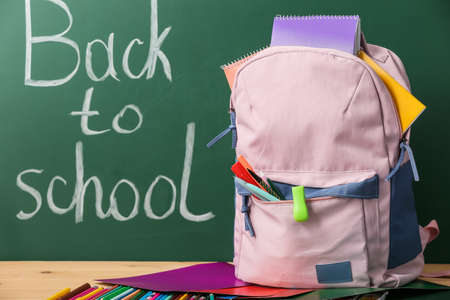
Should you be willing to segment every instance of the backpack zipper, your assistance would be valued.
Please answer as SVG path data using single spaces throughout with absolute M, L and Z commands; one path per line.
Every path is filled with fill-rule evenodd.
M 231 68 L 237 64 L 242 64 L 246 62 L 249 58 L 257 53 L 270 47 L 269 45 L 265 45 L 265 46 L 258 48 L 255 50 L 248 52 L 241 56 L 237 58 L 233 59 L 227 63 L 224 64 L 219 67 L 224 70 Z

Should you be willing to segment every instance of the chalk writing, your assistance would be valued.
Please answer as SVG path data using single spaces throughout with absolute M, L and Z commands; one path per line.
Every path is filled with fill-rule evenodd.
M 34 36 L 32 32 L 32 17 L 30 0 L 25 0 L 25 35 L 26 41 L 25 45 L 26 49 L 25 54 L 25 78 L 24 83 L 29 86 L 44 87 L 60 86 L 68 82 L 75 76 L 79 69 L 81 57 L 80 52 L 80 48 L 77 42 L 65 36 L 70 30 L 73 24 L 73 17 L 69 7 L 63 0 L 44 0 L 54 4 L 63 10 L 68 19 L 68 25 L 64 30 L 57 34 L 41 36 Z M 34 44 L 42 44 L 44 43 L 51 43 L 64 44 L 71 47 L 76 54 L 76 60 L 73 68 L 65 77 L 49 80 L 32 79 L 32 50 Z M 158 59 L 161 61 L 164 73 L 167 79 L 171 81 L 172 77 L 170 61 L 166 55 L 161 49 L 162 44 L 171 30 L 170 26 L 165 28 L 159 36 L 158 30 L 157 0 L 151 0 L 150 31 L 149 48 L 146 61 L 141 71 L 138 75 L 134 75 L 131 71 L 129 67 L 128 61 L 132 47 L 136 44 L 143 45 L 144 42 L 138 38 L 133 38 L 128 45 L 122 57 L 122 66 L 125 75 L 132 79 L 140 79 L 146 72 L 146 79 L 150 79 L 154 76 Z M 114 66 L 114 33 L 110 33 L 107 44 L 100 39 L 95 39 L 87 43 L 86 47 L 85 64 L 86 73 L 91 80 L 96 82 L 103 81 L 109 76 L 118 81 L 118 75 Z M 108 60 L 108 68 L 102 76 L 98 77 L 95 73 L 92 66 L 93 55 L 92 54 L 92 46 L 97 43 L 101 45 L 105 48 Z
M 49 2 L 62 9 L 68 20 L 68 26 L 59 33 L 51 35 L 35 36 L 32 30 L 32 23 L 31 0 L 25 0 L 25 73 L 24 84 L 28 86 L 43 87 L 50 87 L 61 86 L 68 82 L 75 76 L 79 69 L 81 59 L 80 48 L 77 42 L 66 36 L 74 23 L 74 19 L 68 5 L 62 0 L 40 0 Z M 99 219 L 112 218 L 120 222 L 132 220 L 139 214 L 141 195 L 135 184 L 130 179 L 120 178 L 114 185 L 109 195 L 109 208 L 104 212 L 102 204 L 103 198 L 103 188 L 101 179 L 94 175 L 85 179 L 85 163 L 83 153 L 83 141 L 79 140 L 75 142 L 75 184 L 71 203 L 66 207 L 60 207 L 54 196 L 55 189 L 67 188 L 67 181 L 64 177 L 56 175 L 49 182 L 46 194 L 46 201 L 49 209 L 52 213 L 63 215 L 73 211 L 75 223 L 83 222 L 85 203 L 85 195 L 89 187 L 95 190 L 95 209 L 96 215 Z M 157 0 L 150 0 L 150 25 L 149 48 L 146 61 L 138 74 L 133 73 L 129 65 L 129 59 L 133 47 L 143 45 L 144 41 L 138 38 L 131 39 L 122 56 L 122 68 L 125 75 L 131 79 L 140 79 L 146 74 L 145 79 L 148 80 L 154 76 L 158 60 L 160 60 L 165 77 L 171 82 L 172 72 L 168 57 L 161 49 L 162 44 L 169 34 L 171 27 L 166 27 L 159 35 Z M 122 135 L 132 134 L 141 128 L 144 120 L 144 115 L 136 104 L 127 104 L 116 114 L 112 120 L 111 128 L 90 128 L 89 123 L 89 117 L 100 116 L 99 110 L 91 110 L 91 106 L 94 87 L 88 87 L 85 93 L 81 110 L 68 113 L 73 117 L 80 117 L 80 128 L 82 133 L 87 136 L 96 136 L 108 133 L 116 133 Z M 71 47 L 77 56 L 73 64 L 73 69 L 62 77 L 49 80 L 36 79 L 32 77 L 32 53 L 33 45 L 45 43 L 62 44 Z M 88 78 L 94 82 L 101 82 L 111 78 L 115 81 L 120 82 L 119 76 L 114 64 L 115 47 L 114 43 L 115 35 L 112 31 L 108 36 L 107 42 L 97 38 L 87 43 L 85 50 L 85 70 Z M 177 201 L 177 187 L 174 181 L 168 176 L 160 174 L 149 184 L 142 205 L 147 218 L 157 220 L 166 219 L 175 212 Z M 203 222 L 215 217 L 211 212 L 200 214 L 195 214 L 189 210 L 187 197 L 192 164 L 195 139 L 195 123 L 187 123 L 185 143 L 185 153 L 180 186 L 179 213 L 186 220 L 193 222 Z M 28 220 L 34 217 L 42 208 L 43 199 L 40 191 L 31 184 L 35 176 L 39 176 L 44 173 L 45 169 L 28 169 L 20 171 L 16 178 L 16 186 L 34 201 L 34 209 L 28 212 L 21 209 L 15 216 L 20 220 Z M 158 184 L 164 182 L 168 183 L 170 187 L 169 207 L 164 213 L 157 215 L 152 208 L 152 196 L 154 189 Z M 94 57 L 92 51 L 95 44 L 104 47 L 108 62 L 108 66 L 102 74 L 93 68 Z M 116 194 L 119 189 L 128 189 L 133 202 L 133 206 L 129 214 L 125 215 L 119 211 L 118 204 L 120 200 Z M 137 115 L 137 124 L 132 128 L 122 128 L 120 122 L 127 112 Z
M 95 193 L 95 208 L 97 217 L 101 219 L 112 217 L 118 221 L 127 221 L 132 219 L 138 215 L 140 194 L 134 183 L 127 179 L 122 178 L 115 184 L 109 196 L 109 208 L 105 213 L 102 208 L 103 194 L 103 189 L 101 181 L 96 175 L 85 179 L 84 172 L 83 142 L 77 141 L 75 148 L 75 163 L 76 181 L 72 201 L 67 208 L 58 207 L 53 197 L 53 193 L 56 182 L 61 182 L 64 186 L 68 185 L 66 179 L 60 176 L 55 176 L 50 180 L 47 191 L 47 203 L 49 208 L 53 213 L 61 215 L 69 212 L 75 209 L 75 222 L 79 223 L 83 222 L 85 203 L 85 192 L 92 182 Z M 149 186 L 146 192 L 143 205 L 145 214 L 149 219 L 162 220 L 170 216 L 175 210 L 176 203 L 177 189 L 173 180 L 167 176 L 163 175 L 158 175 Z M 188 221 L 199 222 L 206 221 L 214 217 L 213 212 L 197 215 L 190 212 L 187 205 L 187 194 L 191 167 L 192 163 L 195 135 L 195 123 L 187 123 L 185 156 L 182 174 L 181 188 L 181 192 L 179 204 L 179 211 L 181 216 Z M 16 216 L 19 220 L 27 220 L 32 218 L 38 213 L 42 206 L 42 195 L 36 188 L 32 187 L 29 183 L 25 183 L 23 177 L 28 174 L 41 174 L 45 171 L 42 169 L 28 169 L 20 172 L 16 179 L 17 186 L 34 199 L 35 207 L 32 212 L 25 212 L 21 210 Z M 152 194 L 155 187 L 160 181 L 165 181 L 169 183 L 172 195 L 169 209 L 159 216 L 154 213 L 151 207 Z M 134 205 L 132 210 L 128 216 L 124 216 L 119 212 L 117 203 L 116 192 L 121 185 L 129 187 L 132 192 Z

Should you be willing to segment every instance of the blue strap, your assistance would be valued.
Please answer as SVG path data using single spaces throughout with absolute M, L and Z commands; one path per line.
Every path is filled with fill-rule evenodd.
M 339 185 L 334 186 L 326 188 L 320 188 L 306 187 L 304 188 L 305 196 L 307 199 L 323 197 L 356 198 L 361 199 L 371 199 L 378 198 L 378 191 L 379 187 L 378 180 L 378 175 L 374 175 L 374 176 L 365 180 L 361 182 L 351 183 Z M 287 199 L 292 199 L 292 189 L 293 185 L 273 181 L 274 184 L 283 195 Z
M 413 153 L 411 148 L 408 144 L 403 141 L 403 142 L 400 143 L 400 153 L 399 158 L 397 163 L 388 175 L 385 180 L 385 181 L 389 181 L 398 171 L 404 159 L 405 151 L 408 151 L 409 161 L 411 165 L 415 181 L 419 181 L 419 177 L 417 167 L 414 158 Z
M 405 150 L 402 146 L 401 148 L 401 143 L 400 146 L 400 153 L 397 164 L 394 167 L 388 175 L 385 180 L 385 181 L 389 181 L 397 172 L 401 165 L 401 164 L 403 161 L 405 153 Z
M 415 181 L 418 182 L 420 179 L 418 173 L 417 167 L 415 161 L 411 147 L 406 143 L 402 142 L 400 146 L 406 148 L 407 152 L 408 152 L 409 160 L 411 164 L 412 169 Z
M 248 205 L 250 194 L 250 192 L 249 192 L 240 185 L 235 182 L 236 189 L 238 194 L 242 196 L 242 203 L 241 212 L 244 214 L 245 230 L 250 232 L 250 236 L 254 237 L 255 233 L 249 216 L 250 208 Z
M 232 133 L 232 148 L 234 149 L 236 146 L 236 142 L 237 138 L 236 133 L 236 127 L 235 112 L 231 110 L 230 115 L 230 125 L 224 130 L 215 137 L 209 142 L 208 141 L 207 147 L 209 148 L 211 147 L 226 135 L 231 131 Z
M 255 235 L 253 227 L 249 216 L 249 212 L 250 210 L 248 205 L 249 197 L 248 195 L 247 195 L 243 197 L 241 212 L 244 214 L 245 228 L 246 231 L 249 231 L 250 235 L 250 236 L 254 237 Z

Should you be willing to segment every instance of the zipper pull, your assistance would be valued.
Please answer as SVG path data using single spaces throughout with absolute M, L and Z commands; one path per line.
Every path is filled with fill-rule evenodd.
M 308 209 L 306 205 L 306 202 L 304 190 L 304 186 L 294 186 L 293 188 L 292 186 L 293 204 L 293 216 L 296 222 L 303 222 L 307 221 L 309 217 L 308 213 Z
M 413 173 L 415 181 L 418 182 L 420 178 L 419 177 L 418 171 L 417 168 L 413 154 L 411 147 L 406 142 L 402 142 L 400 145 L 400 147 L 404 148 L 407 150 Z
M 412 168 L 414 179 L 417 183 L 419 181 L 419 177 L 417 168 L 413 154 L 412 150 L 408 143 L 403 138 L 400 144 L 400 153 L 398 161 L 394 168 L 391 171 L 386 178 L 385 181 L 388 181 L 396 174 L 402 163 L 404 158 L 405 152 L 406 151 L 408 152 L 409 160 L 410 163 Z

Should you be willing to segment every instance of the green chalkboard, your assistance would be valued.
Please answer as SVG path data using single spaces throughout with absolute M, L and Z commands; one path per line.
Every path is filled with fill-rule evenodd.
M 431 245 L 426 254 L 429 262 L 449 262 L 450 203 L 446 187 L 450 179 L 448 170 L 450 166 L 448 132 L 450 103 L 448 99 L 450 4 L 446 1 L 338 1 L 138 0 L 131 1 L 69 0 L 3 0 L 0 4 L 0 139 L 1 143 L 0 170 L 0 260 L 231 260 L 233 252 L 233 185 L 229 168 L 235 158 L 228 138 L 211 149 L 204 147 L 208 140 L 228 125 L 228 102 L 230 91 L 219 65 L 269 43 L 273 16 L 277 14 L 360 14 L 367 41 L 390 48 L 402 58 L 410 77 L 414 93 L 429 109 L 415 124 L 412 141 L 422 180 L 415 185 L 417 210 L 422 225 L 432 218 L 438 219 L 443 235 Z

